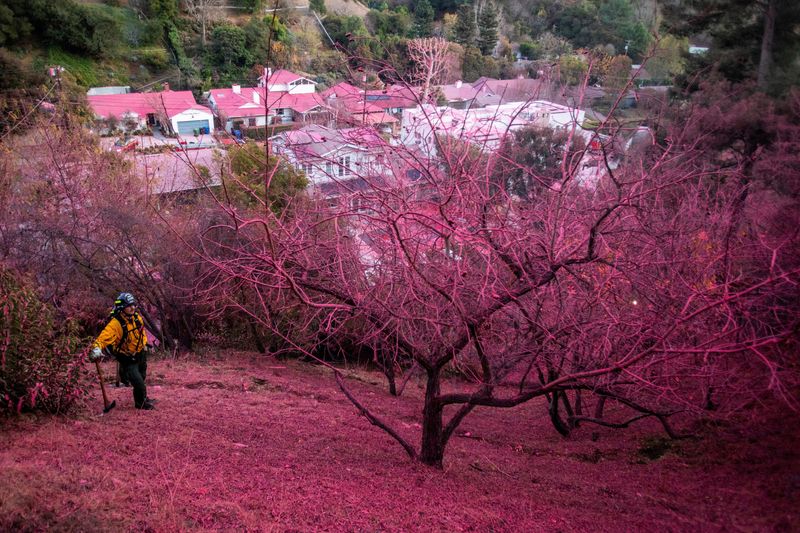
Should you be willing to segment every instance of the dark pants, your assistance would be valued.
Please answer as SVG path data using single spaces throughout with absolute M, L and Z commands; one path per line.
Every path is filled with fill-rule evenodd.
M 146 378 L 147 362 L 147 356 L 145 352 L 141 352 L 134 357 L 126 356 L 119 356 L 120 365 L 120 371 L 123 381 L 127 380 L 132 385 L 135 407 L 140 408 L 144 405 L 147 395 L 145 382 Z

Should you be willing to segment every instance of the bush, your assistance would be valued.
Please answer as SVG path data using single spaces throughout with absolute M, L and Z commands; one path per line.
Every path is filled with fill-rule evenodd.
M 167 50 L 163 48 L 146 48 L 137 50 L 138 57 L 141 62 L 157 70 L 162 70 L 168 68 L 170 65 L 170 61 Z
M 541 58 L 543 54 L 543 48 L 540 43 L 529 41 L 520 43 L 519 48 L 520 55 L 529 60 L 536 60 Z
M 40 301 L 32 285 L 25 280 L 0 267 L 0 332 L 0 411 L 6 414 L 18 414 L 24 411 L 36 410 L 51 413 L 65 413 L 84 395 L 87 382 L 80 349 L 86 342 L 77 335 L 77 324 L 72 320 L 59 321 L 51 307 Z

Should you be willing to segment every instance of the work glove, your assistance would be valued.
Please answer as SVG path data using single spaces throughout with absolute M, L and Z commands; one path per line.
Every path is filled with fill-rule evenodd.
M 103 356 L 103 354 L 100 348 L 98 347 L 94 347 L 89 354 L 89 358 L 92 362 L 100 360 Z

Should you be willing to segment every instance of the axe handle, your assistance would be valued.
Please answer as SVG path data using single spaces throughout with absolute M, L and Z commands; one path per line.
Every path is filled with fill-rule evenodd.
M 95 363 L 101 387 L 102 394 L 104 402 L 104 408 L 108 409 L 109 405 L 109 401 L 107 395 L 104 383 L 104 381 L 99 361 L 95 361 Z

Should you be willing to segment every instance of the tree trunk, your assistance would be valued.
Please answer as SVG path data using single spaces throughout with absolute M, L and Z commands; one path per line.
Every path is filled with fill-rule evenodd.
M 554 391 L 549 397 L 550 401 L 549 412 L 552 423 L 554 427 L 562 436 L 567 437 L 570 433 L 570 429 L 561 418 L 559 411 L 559 401 L 561 393 L 558 391 Z
M 604 407 L 606 401 L 605 397 L 601 396 L 598 400 L 596 405 L 595 410 L 594 418 L 601 420 L 603 419 Z
M 419 460 L 424 464 L 441 468 L 444 453 L 443 438 L 443 408 L 439 402 L 440 386 L 440 376 L 441 368 L 433 368 L 427 369 L 427 382 L 423 412 L 422 445 Z
M 757 82 L 759 89 L 764 90 L 766 89 L 768 77 L 772 61 L 772 56 L 774 39 L 775 23 L 777 15 L 777 4 L 778 0 L 769 0 L 764 17 L 764 24 L 759 65 L 758 67 Z
M 266 348 L 257 329 L 256 324 L 254 320 L 248 318 L 247 321 L 251 331 L 251 335 L 252 335 L 258 352 L 262 354 L 266 354 Z
M 396 383 L 396 379 L 393 359 L 389 358 L 388 361 L 382 354 L 382 362 L 383 370 L 388 382 L 389 386 L 389 392 L 391 396 L 398 396 Z

